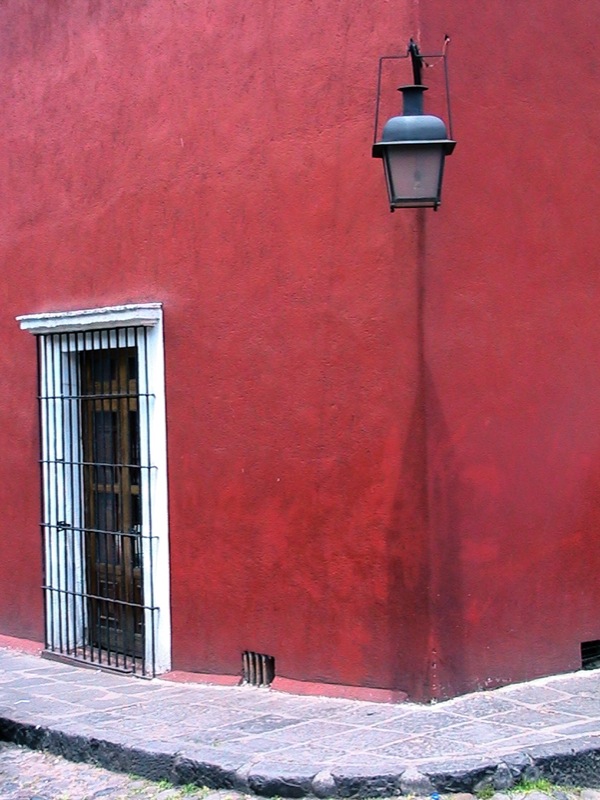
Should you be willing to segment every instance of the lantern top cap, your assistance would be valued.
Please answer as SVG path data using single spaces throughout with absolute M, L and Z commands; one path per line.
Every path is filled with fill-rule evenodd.
M 373 155 L 380 158 L 382 147 L 393 144 L 443 144 L 446 154 L 451 153 L 456 143 L 448 138 L 446 126 L 442 119 L 433 115 L 427 115 L 423 113 L 423 94 L 428 88 L 421 84 L 409 84 L 398 87 L 403 95 L 403 111 L 401 115 L 390 118 L 384 125 L 380 142 L 375 143 L 373 147 Z
M 453 149 L 455 143 L 448 139 L 447 129 L 444 123 L 438 116 L 420 114 L 422 115 L 403 115 L 390 118 L 385 124 L 382 133 L 381 139 L 378 145 L 385 145 L 395 143 L 445 143 L 448 147 L 451 143 L 451 148 L 446 147 L 448 154 Z

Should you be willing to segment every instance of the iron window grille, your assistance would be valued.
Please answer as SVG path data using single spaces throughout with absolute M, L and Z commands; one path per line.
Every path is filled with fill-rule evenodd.
M 148 327 L 136 326 L 75 332 L 38 334 L 41 439 L 42 523 L 47 654 L 150 677 L 156 673 L 156 617 L 159 610 L 155 597 L 154 582 L 157 538 L 154 531 L 152 497 L 156 468 L 152 461 L 150 427 L 155 396 L 149 388 Z
M 17 317 L 21 329 L 38 336 L 42 510 L 41 527 L 43 541 L 46 655 L 151 676 L 171 669 L 171 643 L 168 499 L 163 318 L 161 303 L 152 302 L 75 310 L 32 313 Z M 128 621 L 119 625 L 119 613 L 128 612 Z

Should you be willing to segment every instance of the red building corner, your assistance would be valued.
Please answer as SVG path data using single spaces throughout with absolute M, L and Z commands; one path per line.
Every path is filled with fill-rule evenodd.
M 389 700 L 430 700 L 581 667 L 600 656 L 599 524 L 600 520 L 600 343 L 597 201 L 598 56 L 592 5 L 549 0 L 531 6 L 483 6 L 471 0 L 318 4 L 294 0 L 283 6 L 199 3 L 7 0 L 0 9 L 0 141 L 2 305 L 0 322 L 0 634 L 42 641 L 49 653 L 143 674 L 170 672 L 232 679 L 244 669 L 276 687 Z M 377 59 L 402 52 L 412 35 L 428 50 L 439 48 L 450 31 L 450 83 L 456 151 L 447 162 L 441 209 L 388 212 L 381 167 L 370 158 Z M 438 68 L 425 71 L 427 109 L 444 116 L 443 82 Z M 385 72 L 384 107 L 396 114 L 395 87 L 408 79 L 401 66 Z

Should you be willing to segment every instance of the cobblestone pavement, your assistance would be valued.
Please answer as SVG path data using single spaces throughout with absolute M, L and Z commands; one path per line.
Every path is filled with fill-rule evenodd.
M 506 790 L 521 780 L 543 776 L 558 784 L 600 786 L 600 670 L 577 673 L 465 696 L 429 707 L 405 703 L 395 705 L 288 695 L 263 689 L 149 681 L 54 662 L 0 647 L 0 739 L 119 771 L 182 785 L 190 783 L 269 796 L 296 797 L 311 794 L 321 797 L 384 796 L 401 792 L 415 795 L 479 789 Z
M 133 776 L 116 773 L 86 764 L 70 762 L 59 757 L 11 744 L 0 743 L 0 800 L 101 800 L 128 800 L 132 798 L 136 800 L 246 800 L 244 795 L 229 791 L 214 792 L 194 787 L 174 787 L 163 782 L 153 782 Z
M 164 782 L 154 782 L 134 776 L 119 774 L 83 763 L 74 763 L 53 755 L 6 743 L 0 743 L 0 800 L 251 800 L 248 795 L 229 790 L 217 791 L 191 786 L 175 787 Z M 558 787 L 546 787 L 543 791 L 537 790 L 488 794 L 489 800 L 600 800 L 600 792 L 590 789 L 573 789 Z M 427 797 L 413 797 L 412 800 L 481 800 L 470 793 L 456 794 L 450 797 L 434 794 Z

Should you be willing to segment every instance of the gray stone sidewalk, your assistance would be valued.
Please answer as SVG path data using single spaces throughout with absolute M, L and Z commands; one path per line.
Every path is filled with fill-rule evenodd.
M 521 780 L 542 776 L 561 784 L 600 786 L 600 671 L 576 673 L 468 696 L 426 707 L 409 704 L 388 705 L 342 700 L 292 696 L 257 688 L 175 684 L 160 680 L 148 681 L 56 663 L 7 649 L 0 649 L 0 739 L 148 778 L 274 796 L 362 796 L 467 791 L 487 787 L 502 790 Z

